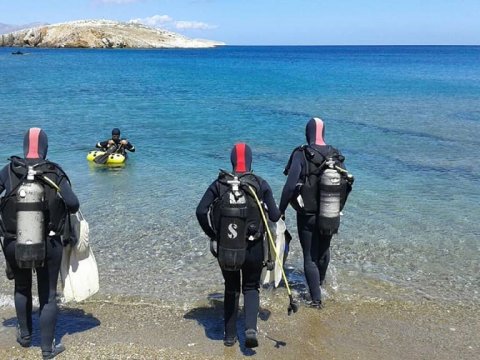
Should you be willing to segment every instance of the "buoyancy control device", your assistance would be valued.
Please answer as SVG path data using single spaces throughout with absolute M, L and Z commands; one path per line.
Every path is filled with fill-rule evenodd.
M 20 268 L 31 268 L 43 266 L 46 251 L 45 242 L 46 236 L 51 232 L 58 234 L 62 233 L 63 229 L 66 209 L 63 200 L 60 195 L 60 189 L 58 185 L 64 177 L 69 183 L 68 177 L 58 165 L 47 160 L 35 162 L 14 156 L 9 159 L 11 162 L 9 171 L 10 191 L 0 201 L 1 226 L 7 238 L 15 239 L 15 257 Z
M 28 166 L 27 176 L 19 186 L 16 191 L 16 199 L 17 203 L 16 210 L 16 216 L 17 224 L 16 235 L 15 256 L 17 263 L 20 268 L 34 268 L 43 266 L 45 258 L 45 239 L 46 235 L 45 222 L 45 191 L 43 185 L 35 178 L 36 172 L 33 166 Z
M 250 173 L 236 174 L 232 174 L 222 170 L 218 179 L 220 197 L 213 203 L 213 222 L 216 234 L 216 238 L 218 243 L 218 259 L 221 269 L 228 271 L 235 271 L 240 270 L 245 260 L 246 252 L 248 241 L 252 241 L 257 239 L 263 235 L 263 227 L 261 221 L 261 216 L 258 208 L 247 187 L 249 184 L 258 194 L 260 186 L 259 182 L 255 175 Z
M 306 163 L 306 171 L 304 181 L 298 185 L 298 191 L 291 203 L 296 210 L 307 214 L 317 214 L 317 227 L 320 233 L 329 235 L 337 233 L 340 223 L 340 213 L 345 203 L 353 182 L 353 176 L 346 171 L 343 166 L 344 157 L 337 150 L 330 146 L 326 146 L 321 150 L 308 146 L 304 146 L 295 150 L 303 151 Z

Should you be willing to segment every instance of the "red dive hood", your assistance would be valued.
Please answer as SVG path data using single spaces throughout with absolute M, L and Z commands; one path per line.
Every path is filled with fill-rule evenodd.
M 319 117 L 315 117 L 310 119 L 306 126 L 306 140 L 309 145 L 326 145 L 324 140 L 324 136 L 325 128 L 324 123 Z
M 252 152 L 250 148 L 247 144 L 243 143 L 236 143 L 231 152 L 231 162 L 233 167 L 233 171 L 237 173 L 251 172 Z
M 47 155 L 48 147 L 48 139 L 46 133 L 42 129 L 38 128 L 30 128 L 26 133 L 24 137 L 24 141 L 23 145 L 24 151 L 24 155 L 25 159 L 45 159 Z

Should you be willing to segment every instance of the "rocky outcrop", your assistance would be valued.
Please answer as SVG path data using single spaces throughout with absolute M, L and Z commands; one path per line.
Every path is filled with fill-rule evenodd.
M 8 34 L 0 35 L 0 46 L 21 47 L 71 48 L 204 48 L 225 45 L 221 42 L 199 39 L 190 39 L 179 34 L 134 23 L 124 23 L 106 20 L 82 20 L 78 21 L 42 26 L 20 30 Z

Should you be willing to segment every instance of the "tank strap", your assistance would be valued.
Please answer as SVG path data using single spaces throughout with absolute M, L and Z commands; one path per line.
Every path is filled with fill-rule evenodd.
M 247 208 L 223 208 L 221 211 L 222 215 L 229 217 L 247 218 L 248 213 Z
M 16 206 L 16 210 L 19 211 L 44 211 L 45 209 L 44 202 L 37 202 L 33 203 L 17 203 Z

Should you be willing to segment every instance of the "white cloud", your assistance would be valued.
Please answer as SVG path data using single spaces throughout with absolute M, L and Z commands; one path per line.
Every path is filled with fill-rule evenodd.
M 141 24 L 152 27 L 168 28 L 172 29 L 185 30 L 205 30 L 214 29 L 218 26 L 208 24 L 203 22 L 195 21 L 176 21 L 168 15 L 152 15 L 154 16 L 143 18 L 139 18 L 133 19 L 128 22 L 132 23 Z M 115 1 L 113 0 L 107 0 L 110 1 Z
M 174 26 L 178 29 L 183 30 L 190 29 L 203 30 L 214 29 L 218 26 L 208 24 L 206 23 L 195 21 L 176 21 Z
M 130 20 L 131 23 L 137 23 L 142 24 L 153 27 L 158 27 L 158 26 L 167 24 L 173 22 L 173 20 L 170 16 L 166 15 L 155 15 L 150 17 L 144 18 L 139 18 Z

